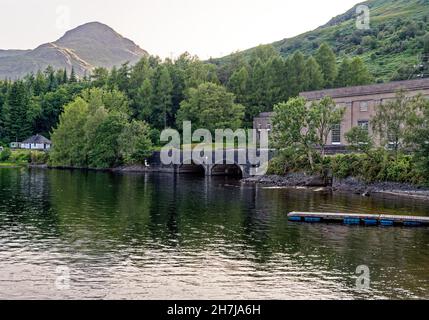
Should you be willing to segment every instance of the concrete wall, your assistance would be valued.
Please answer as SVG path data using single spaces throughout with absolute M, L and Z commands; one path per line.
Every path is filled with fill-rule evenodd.
M 424 79 L 405 81 L 394 82 L 385 84 L 381 84 L 353 87 L 306 92 L 299 94 L 309 101 L 317 101 L 326 96 L 332 97 L 337 104 L 345 108 L 345 113 L 343 121 L 341 123 L 341 140 L 340 144 L 333 143 L 331 133 L 328 140 L 328 145 L 334 145 L 343 146 L 347 145 L 345 134 L 354 127 L 358 126 L 360 121 L 369 121 L 369 133 L 372 134 L 371 122 L 377 111 L 377 106 L 395 99 L 398 90 L 403 89 L 407 96 L 411 97 L 419 95 L 429 98 L 429 79 Z M 270 129 L 272 125 L 272 113 L 263 113 L 254 119 L 254 129 Z M 379 139 L 376 137 L 374 142 L 378 143 Z M 367 105 L 367 109 L 362 107 Z
M 360 121 L 369 121 L 369 133 L 373 134 L 371 125 L 371 121 L 376 114 L 378 105 L 388 102 L 396 98 L 396 92 L 392 92 L 390 93 L 376 94 L 339 98 L 334 98 L 334 101 L 340 106 L 345 107 L 345 113 L 344 118 L 341 124 L 341 145 L 347 145 L 347 142 L 344 135 L 354 127 L 358 126 Z M 428 98 L 429 98 L 429 88 L 426 90 L 419 90 L 406 92 L 407 97 L 412 97 L 420 94 Z M 332 144 L 332 138 L 330 134 L 328 141 L 329 144 Z M 362 107 L 366 105 L 367 107 L 367 111 Z M 380 142 L 379 141 L 376 136 L 376 143 Z

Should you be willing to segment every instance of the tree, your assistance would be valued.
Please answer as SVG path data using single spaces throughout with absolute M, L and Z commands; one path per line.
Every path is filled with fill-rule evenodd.
M 345 110 L 344 108 L 337 107 L 335 101 L 331 97 L 327 96 L 318 102 L 313 102 L 310 108 L 309 112 L 314 113 L 312 117 L 315 121 L 314 120 L 314 124 L 316 131 L 316 143 L 320 148 L 320 152 L 322 159 L 322 163 L 325 156 L 325 150 L 327 143 L 328 137 L 332 130 L 333 126 L 339 124 L 342 120 L 344 116 Z
M 77 81 L 77 79 L 74 67 L 72 67 L 70 76 L 69 81 L 71 83 L 76 83 Z
M 136 121 L 129 123 L 128 102 L 123 94 L 116 90 L 93 88 L 84 92 L 72 102 L 67 105 L 61 115 L 59 125 L 52 133 L 53 148 L 51 152 L 51 163 L 55 166 L 87 167 L 94 168 L 110 168 L 122 164 L 126 161 L 138 161 L 143 155 L 146 148 L 150 129 L 147 125 Z
M 305 67 L 306 89 L 307 90 L 318 90 L 322 88 L 323 86 L 323 75 L 320 67 L 315 59 L 311 56 L 306 60 Z
M 204 83 L 197 88 L 191 89 L 188 96 L 181 104 L 177 118 L 177 123 L 178 127 L 182 127 L 183 121 L 192 121 L 194 128 L 204 128 L 209 130 L 213 133 L 217 129 L 225 129 L 229 128 L 233 130 L 240 128 L 244 115 L 244 106 L 234 103 L 235 99 L 234 94 L 230 93 L 222 86 L 211 83 Z
M 45 76 L 47 80 L 47 90 L 49 91 L 53 91 L 57 89 L 58 85 L 57 79 L 55 76 L 55 71 L 52 66 L 48 66 L 45 71 Z
M 297 96 L 300 92 L 305 91 L 308 86 L 308 80 L 306 76 L 306 72 L 307 70 L 304 55 L 298 50 L 292 57 L 289 64 L 289 89 L 292 96 Z
M 135 110 L 135 117 L 142 120 L 150 121 L 154 111 L 153 108 L 153 89 L 151 81 L 149 79 L 145 79 L 140 87 L 137 92 L 137 95 L 134 101 L 137 107 L 137 110 Z
M 336 58 L 335 54 L 329 45 L 324 42 L 319 48 L 316 53 L 315 58 L 319 65 L 321 69 L 324 79 L 324 86 L 328 88 L 333 87 L 337 74 Z
M 248 68 L 249 67 L 246 61 L 244 54 L 238 51 L 231 54 L 229 60 L 224 63 L 220 65 L 218 65 L 217 69 L 217 73 L 219 80 L 222 84 L 227 85 L 231 78 L 233 74 L 244 67 Z
M 381 143 L 392 148 L 396 156 L 399 150 L 403 147 L 404 140 L 411 128 L 409 125 L 412 117 L 416 115 L 415 104 L 411 103 L 411 99 L 406 97 L 404 91 L 399 91 L 396 96 L 395 100 L 378 105 L 376 114 L 372 121 L 373 131 L 379 135 Z
M 353 86 L 363 85 L 368 84 L 372 82 L 372 77 L 368 70 L 366 66 L 363 62 L 359 57 L 355 57 L 352 61 L 350 65 L 350 85 Z
M 315 112 L 309 112 L 309 108 L 305 99 L 301 97 L 288 99 L 288 102 L 277 104 L 274 108 L 273 127 L 273 135 L 272 137 L 275 147 L 279 149 L 292 149 L 297 153 L 303 153 L 307 158 L 309 165 L 313 171 L 315 167 L 314 160 L 314 145 L 317 140 L 317 136 L 315 124 Z
M 302 97 L 290 98 L 287 103 L 280 103 L 274 107 L 273 129 L 273 141 L 275 146 L 280 149 L 293 149 L 297 153 L 305 154 L 312 171 L 316 170 L 315 156 L 319 148 L 323 165 L 323 160 L 328 137 L 334 125 L 340 123 L 344 114 L 344 109 L 336 106 L 332 98 L 328 97 L 323 98 L 320 102 L 315 102 L 310 104 Z
M 93 70 L 91 75 L 90 77 L 92 81 L 93 86 L 98 87 L 102 87 L 107 85 L 109 77 L 109 72 L 106 68 L 98 67 Z
M 27 138 L 31 133 L 31 123 L 28 116 L 28 107 L 30 100 L 24 84 L 22 81 L 15 81 L 11 86 L 7 94 L 5 103 L 2 112 L 5 135 L 10 141 L 21 141 Z
M 414 115 L 410 120 L 409 124 L 412 128 L 412 130 L 408 132 L 407 138 L 406 139 L 407 145 L 415 154 L 415 158 L 417 161 L 418 166 L 423 174 L 423 177 L 425 177 L 426 183 L 429 183 L 429 101 L 425 99 L 420 95 L 412 100 L 411 104 L 412 103 L 417 112 Z
M 35 78 L 33 85 L 33 94 L 37 96 L 41 95 L 42 93 L 46 92 L 47 88 L 46 78 L 45 77 L 41 71 L 38 71 Z
M 346 141 L 347 141 L 349 145 L 349 149 L 354 152 L 358 152 L 368 154 L 373 147 L 373 140 L 369 133 L 367 129 L 366 129 L 359 126 L 352 128 L 350 131 L 346 133 Z
M 127 98 L 124 93 L 120 91 L 115 89 L 109 90 L 98 88 L 92 88 L 81 91 L 81 97 L 88 103 L 90 112 L 95 112 L 100 106 L 104 106 L 108 111 L 114 111 L 125 114 L 129 115 L 130 111 L 129 106 L 129 102 Z
M 275 48 L 271 45 L 259 45 L 252 51 L 250 59 L 250 66 L 254 66 L 258 60 L 265 62 L 271 59 L 272 58 L 277 57 L 280 55 L 279 54 Z
M 119 151 L 121 156 L 126 164 L 140 164 L 144 162 L 147 157 L 151 155 L 152 143 L 150 137 L 150 128 L 145 122 L 133 120 L 132 122 L 127 124 L 123 129 L 118 139 L 119 145 Z
M 45 93 L 45 94 L 33 99 L 33 102 L 39 105 L 34 106 L 40 110 L 33 116 L 34 122 L 34 128 L 36 133 L 40 133 L 44 135 L 49 136 L 50 132 L 57 124 L 59 119 L 59 115 L 62 113 L 64 106 L 72 100 L 73 94 L 67 90 L 65 86 L 60 86 L 57 90 L 50 92 Z
M 336 88 L 337 87 L 347 87 L 351 85 L 351 76 L 352 78 L 351 69 L 351 63 L 350 59 L 346 57 L 342 61 L 339 67 L 338 72 L 335 83 Z
M 238 70 L 235 71 L 230 78 L 228 83 L 228 87 L 231 92 L 235 94 L 239 103 L 244 103 L 246 98 L 247 89 L 249 78 L 249 73 L 246 67 L 243 66 L 243 67 Z
M 164 66 L 160 66 L 157 72 L 155 87 L 155 103 L 157 110 L 158 117 L 156 120 L 156 128 L 167 128 L 172 121 L 168 121 L 172 118 L 172 99 L 173 85 L 168 69 Z
M 111 168 L 121 164 L 120 159 L 120 146 L 118 138 L 121 134 L 123 129 L 126 124 L 126 118 L 123 114 L 116 112 L 109 112 L 106 118 L 98 126 L 95 130 L 92 139 L 87 143 L 90 143 L 90 151 L 88 154 L 88 167 L 93 168 Z
M 249 114 L 249 119 L 247 116 L 245 120 L 251 120 L 254 116 L 263 111 L 267 111 L 270 106 L 268 101 L 269 99 L 267 92 L 269 87 L 269 83 L 266 65 L 261 59 L 257 59 L 252 66 L 249 84 L 248 99 L 248 104 L 253 108 Z
M 51 138 L 54 146 L 50 152 L 50 161 L 53 166 L 87 167 L 87 158 L 85 152 L 85 132 L 84 130 L 88 112 L 88 103 L 80 97 L 79 97 L 64 108 L 64 112 L 61 114 L 58 127 L 54 129 Z
M 196 88 L 201 84 L 206 82 L 210 82 L 218 84 L 219 82 L 217 76 L 216 70 L 216 66 L 212 64 L 208 64 L 201 61 L 196 57 L 190 58 L 188 57 L 189 60 L 185 62 L 185 94 L 192 88 Z

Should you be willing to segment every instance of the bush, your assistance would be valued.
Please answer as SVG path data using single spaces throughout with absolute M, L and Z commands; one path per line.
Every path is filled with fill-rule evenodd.
M 13 152 L 12 153 L 10 159 L 13 162 L 30 162 L 31 158 L 31 155 L 29 151 L 23 150 L 17 150 Z
M 303 171 L 311 172 L 311 169 L 308 163 L 307 155 L 306 157 L 301 150 L 292 148 L 287 148 L 289 149 L 284 149 L 279 152 L 279 155 L 270 161 L 268 170 L 268 174 L 285 175 L 290 172 Z
M 1 153 L 0 151 L 0 161 L 2 162 L 6 161 L 10 159 L 12 153 L 10 149 L 9 148 L 5 148 Z
M 315 165 L 317 172 L 323 172 L 331 174 L 334 178 L 343 179 L 350 177 L 354 177 L 362 180 L 368 183 L 379 182 L 395 182 L 422 185 L 427 182 L 425 178 L 426 174 L 415 158 L 415 156 L 400 154 L 396 157 L 388 151 L 383 149 L 376 149 L 364 154 L 353 153 L 349 154 L 340 154 L 326 157 L 324 164 L 319 157 L 315 157 Z M 295 150 L 283 150 L 278 156 L 270 161 L 268 174 L 284 175 L 290 172 L 294 172 L 301 171 L 309 173 L 315 173 L 310 170 L 305 156 L 301 155 Z
M 341 179 L 349 177 L 357 177 L 369 183 L 374 182 L 381 182 L 385 181 L 418 184 L 422 184 L 424 180 L 423 175 L 415 164 L 414 156 L 399 154 L 396 158 L 384 149 L 372 150 L 368 155 L 362 154 L 358 154 L 338 155 L 331 157 L 331 165 L 333 176 Z
M 49 160 L 49 154 L 45 152 L 31 152 L 30 155 L 32 164 L 47 164 Z
M 366 155 L 356 154 L 346 154 L 344 155 L 337 155 L 330 157 L 330 164 L 333 176 L 341 179 L 353 176 L 354 177 L 361 177 L 362 175 L 361 169 L 363 163 L 366 159 Z

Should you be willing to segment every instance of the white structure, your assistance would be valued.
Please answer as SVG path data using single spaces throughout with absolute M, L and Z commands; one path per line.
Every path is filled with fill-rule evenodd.
M 52 142 L 43 136 L 38 134 L 34 136 L 33 136 L 22 142 L 14 142 L 10 144 L 11 148 L 18 149 L 39 150 L 41 150 L 46 151 L 50 149 L 52 145 Z

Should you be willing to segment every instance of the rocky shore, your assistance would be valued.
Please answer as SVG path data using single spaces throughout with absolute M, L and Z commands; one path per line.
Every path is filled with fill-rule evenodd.
M 321 177 L 309 175 L 302 173 L 292 173 L 285 176 L 271 175 L 260 176 L 243 179 L 243 183 L 248 183 L 259 184 L 268 186 L 287 187 L 293 188 L 297 187 L 318 188 L 322 187 L 329 191 L 349 193 L 365 196 L 370 196 L 376 194 L 386 194 L 410 197 L 429 200 L 429 188 L 426 188 L 408 184 L 390 182 L 366 183 L 358 179 L 352 177 L 344 179 L 334 179 L 328 183 L 325 183 Z

